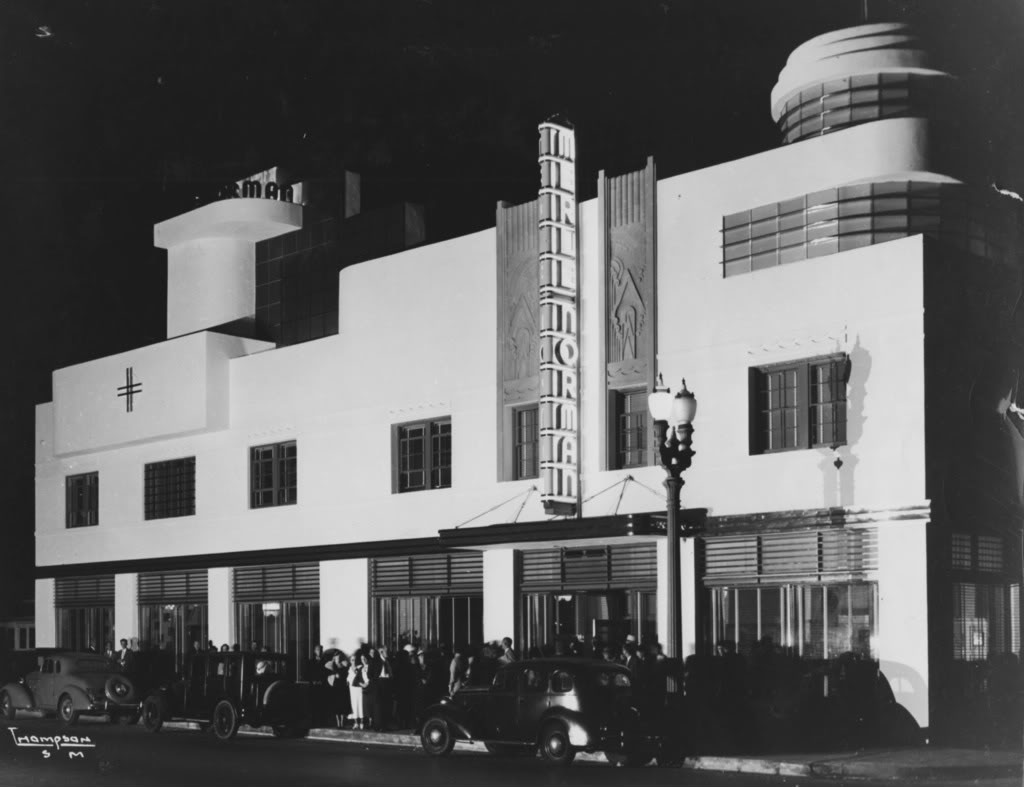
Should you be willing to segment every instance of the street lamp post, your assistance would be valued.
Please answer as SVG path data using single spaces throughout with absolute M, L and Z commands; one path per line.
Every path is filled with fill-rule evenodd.
M 648 402 L 658 446 L 660 462 L 667 474 L 665 485 L 667 493 L 667 520 L 666 535 L 668 552 L 667 567 L 667 605 L 668 629 L 665 644 L 666 656 L 673 659 L 682 659 L 682 634 L 680 532 L 679 514 L 681 489 L 683 484 L 682 472 L 689 467 L 695 453 L 692 449 L 693 422 L 697 406 L 696 397 L 688 390 L 684 379 L 680 390 L 673 397 L 659 373 L 658 383 Z

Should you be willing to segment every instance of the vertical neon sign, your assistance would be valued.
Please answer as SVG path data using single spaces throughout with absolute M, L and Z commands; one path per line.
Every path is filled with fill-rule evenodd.
M 572 516 L 577 510 L 579 483 L 578 452 L 578 382 L 579 336 L 577 301 L 578 256 L 577 247 L 576 151 L 574 130 L 552 122 L 540 123 L 539 160 L 542 181 L 539 196 L 539 323 L 540 365 L 539 422 L 541 497 L 546 513 Z

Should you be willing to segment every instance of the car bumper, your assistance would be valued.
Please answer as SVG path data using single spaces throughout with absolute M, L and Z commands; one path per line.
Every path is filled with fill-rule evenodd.
M 140 705 L 136 702 L 130 703 L 121 703 L 113 702 L 105 698 L 100 700 L 92 701 L 86 713 L 99 714 L 108 713 L 112 715 L 117 714 L 137 713 L 140 709 Z

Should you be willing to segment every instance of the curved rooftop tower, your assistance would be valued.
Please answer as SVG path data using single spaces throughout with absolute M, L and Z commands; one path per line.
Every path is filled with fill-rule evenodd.
M 780 75 L 771 95 L 772 114 L 782 133 L 784 144 L 826 134 L 866 122 L 894 117 L 930 117 L 953 77 L 936 66 L 917 35 L 904 23 L 875 23 L 833 31 L 814 38 L 794 49 Z

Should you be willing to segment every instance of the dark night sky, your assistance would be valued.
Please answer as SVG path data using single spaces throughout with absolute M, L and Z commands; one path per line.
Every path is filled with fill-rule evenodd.
M 31 595 L 33 508 L 33 404 L 49 400 L 51 370 L 162 340 L 165 327 L 166 261 L 152 245 L 152 224 L 192 207 L 194 194 L 279 163 L 297 162 L 324 174 L 346 167 L 362 174 L 364 210 L 402 199 L 425 204 L 429 242 L 493 226 L 496 201 L 522 202 L 537 196 L 536 123 L 559 112 L 576 124 L 582 197 L 591 197 L 598 168 L 613 174 L 639 168 L 654 154 L 660 178 L 761 151 L 778 144 L 769 109 L 769 93 L 790 50 L 811 36 L 861 22 L 864 0 L 590 0 L 586 2 L 456 0 L 235 0 L 3 0 L 0 4 L 0 141 L 5 174 L 0 183 L 5 310 L 11 339 L 0 369 L 0 493 L 5 504 L 0 521 L 0 602 Z M 968 115 L 983 134 L 978 147 L 979 167 L 1002 185 L 1024 193 L 1024 155 L 1021 144 L 1024 7 L 1018 0 L 870 0 L 871 19 L 915 21 L 969 87 Z

